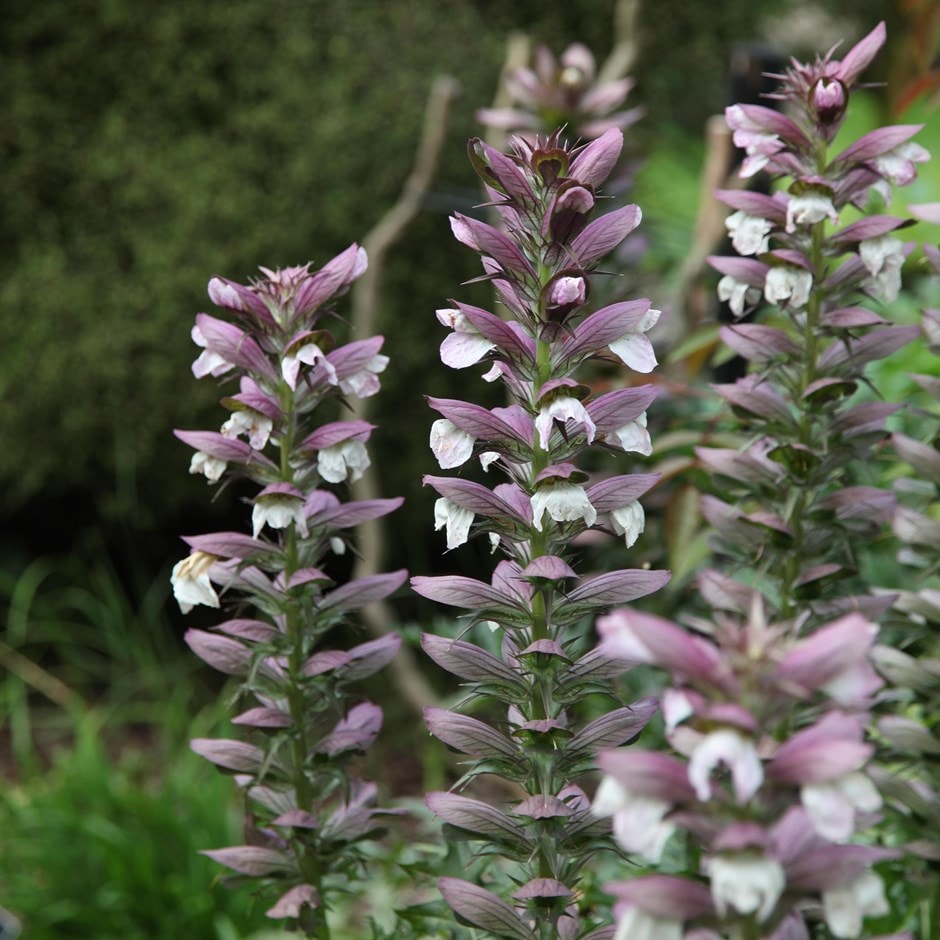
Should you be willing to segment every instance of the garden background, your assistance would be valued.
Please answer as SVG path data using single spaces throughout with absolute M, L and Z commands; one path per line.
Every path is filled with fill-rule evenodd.
M 453 394 L 455 375 L 438 361 L 435 310 L 477 273 L 477 260 L 450 237 L 447 216 L 481 201 L 464 143 L 482 130 L 473 112 L 493 102 L 511 35 L 521 33 L 558 51 L 581 40 L 603 61 L 614 39 L 615 2 L 576 0 L 566 3 L 388 0 L 220 0 L 142 4 L 125 0 L 12 0 L 0 41 L 0 242 L 0 379 L 5 407 L 0 410 L 0 585 L 5 623 L 0 645 L 0 903 L 26 922 L 28 938 L 239 938 L 265 927 L 262 909 L 216 885 L 217 867 L 196 850 L 229 843 L 241 827 L 233 787 L 187 748 L 188 738 L 224 727 L 219 682 L 183 645 L 184 622 L 169 595 L 168 569 L 183 553 L 178 533 L 243 527 L 248 513 L 234 491 L 214 495 L 187 471 L 190 454 L 170 431 L 218 424 L 217 386 L 192 381 L 189 331 L 211 274 L 243 281 L 260 265 L 320 264 L 363 235 L 394 205 L 411 170 L 432 82 L 446 72 L 458 82 L 434 179 L 414 222 L 387 255 L 377 326 L 391 361 L 371 417 L 380 425 L 370 444 L 380 494 L 406 497 L 388 553 L 415 575 L 453 570 L 432 527 L 434 495 L 419 484 L 432 467 L 425 430 L 433 418 L 422 398 Z M 735 43 L 760 41 L 805 57 L 887 20 L 889 45 L 873 71 L 888 86 L 871 91 L 852 119 L 858 124 L 933 119 L 920 142 L 938 154 L 937 88 L 926 71 L 936 50 L 930 3 L 832 0 L 820 6 L 797 2 L 726 0 L 719 8 L 676 0 L 639 5 L 631 102 L 647 112 L 626 138 L 637 167 L 629 199 L 643 208 L 645 248 L 628 274 L 668 314 L 698 219 L 706 121 L 729 103 L 728 64 Z M 392 743 L 370 755 L 389 797 L 407 801 L 447 781 L 447 760 L 404 698 L 379 688 Z M 702 559 L 667 557 L 696 524 L 678 502 L 662 535 L 631 562 L 691 566 Z M 440 614 L 405 593 L 391 602 L 407 641 Z M 940 174 L 936 160 L 902 196 L 913 204 L 937 199 Z M 922 278 L 912 261 L 907 294 L 894 316 L 914 322 Z M 673 451 L 652 458 L 683 461 L 695 440 L 672 436 Z M 451 691 L 428 662 L 420 675 L 443 697 Z M 882 366 L 900 389 L 910 362 Z M 681 405 L 658 421 L 681 428 Z M 919 237 L 937 243 L 937 232 L 922 225 Z M 473 575 L 471 548 L 460 562 Z

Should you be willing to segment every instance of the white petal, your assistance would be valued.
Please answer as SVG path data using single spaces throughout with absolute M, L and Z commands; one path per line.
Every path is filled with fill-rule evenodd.
M 889 913 L 890 909 L 885 897 L 883 883 L 877 875 L 870 871 L 866 871 L 858 878 L 848 885 L 837 889 L 831 889 L 822 893 L 824 913 L 826 922 L 833 934 L 841 938 L 856 938 L 860 936 L 864 916 L 880 916 Z
M 468 367 L 480 361 L 495 345 L 478 333 L 474 334 L 459 332 L 454 332 L 444 339 L 440 348 L 440 355 L 442 362 L 452 368 L 458 369 Z
M 729 909 L 745 915 L 756 913 L 758 921 L 765 921 L 772 913 L 785 887 L 786 880 L 784 871 L 780 863 L 759 853 L 743 852 L 719 855 L 707 861 L 707 869 L 710 877 L 712 895 L 719 914 L 723 917 Z
M 689 761 L 688 778 L 701 801 L 709 800 L 711 772 L 722 762 L 731 769 L 735 794 L 738 804 L 744 804 L 756 793 L 763 781 L 763 768 L 753 743 L 734 730 L 725 728 L 706 734 L 696 747 Z
M 474 517 L 473 512 L 457 505 L 448 499 L 442 497 L 435 502 L 435 531 L 439 530 L 446 526 L 446 539 L 447 549 L 451 550 L 467 542 L 470 527 Z
M 657 361 L 652 344 L 646 336 L 639 332 L 631 332 L 610 344 L 609 349 L 628 366 L 635 371 L 642 373 L 649 373 L 656 367 Z
M 203 605 L 219 609 L 220 604 L 218 596 L 212 586 L 208 572 L 217 559 L 216 556 L 200 551 L 196 551 L 175 565 L 171 574 L 171 583 L 174 595 L 183 614 L 187 613 L 196 605 Z
M 450 420 L 441 418 L 435 421 L 432 425 L 430 435 L 430 447 L 442 469 L 450 469 L 458 467 L 465 463 L 472 455 L 474 444 L 474 438 L 468 433 L 456 427 Z
M 632 547 L 645 527 L 645 513 L 643 507 L 637 500 L 611 512 L 611 520 L 614 531 L 619 535 L 624 535 L 627 549 Z
M 538 531 L 542 531 L 541 522 L 545 510 L 556 522 L 563 522 L 583 519 L 586 525 L 591 526 L 596 521 L 597 513 L 590 502 L 584 489 L 580 485 L 564 482 L 539 487 L 530 499 L 533 513 L 533 524 Z

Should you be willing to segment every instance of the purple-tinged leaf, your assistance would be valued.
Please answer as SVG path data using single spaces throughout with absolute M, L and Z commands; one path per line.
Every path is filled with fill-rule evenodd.
M 421 638 L 422 646 L 429 657 L 442 668 L 460 678 L 475 682 L 501 684 L 519 689 L 525 687 L 520 676 L 499 659 L 483 649 L 463 641 L 455 640 L 424 633 Z
M 251 558 L 255 556 L 281 552 L 280 547 L 240 532 L 220 532 L 191 536 L 182 536 L 183 541 L 194 551 L 201 551 L 224 558 L 232 558 L 243 560 Z
M 523 901 L 546 899 L 553 901 L 559 898 L 568 898 L 573 896 L 573 890 L 556 880 L 548 878 L 537 878 L 531 880 L 513 893 L 512 897 L 518 900 Z
M 291 574 L 287 586 L 289 590 L 295 588 L 308 584 L 314 583 L 325 584 L 332 583 L 332 579 L 322 571 L 316 568 L 309 567 L 296 570 Z M 283 585 L 283 576 L 278 574 L 277 581 L 279 585 Z
M 341 719 L 330 733 L 316 745 L 315 751 L 333 756 L 349 749 L 364 750 L 374 741 L 381 729 L 383 719 L 382 708 L 369 702 L 363 702 L 351 708 L 345 718 Z
M 305 907 L 316 909 L 319 905 L 319 898 L 316 890 L 313 886 L 306 884 L 301 884 L 295 886 L 282 895 L 274 905 L 265 912 L 267 917 L 274 919 L 299 918 Z
M 347 651 L 349 666 L 343 669 L 342 678 L 349 681 L 356 681 L 372 675 L 380 670 L 393 660 L 401 646 L 401 637 L 394 634 L 389 634 L 356 646 Z
M 327 263 L 318 271 L 301 282 L 294 301 L 295 319 L 320 307 L 342 289 L 362 274 L 366 270 L 367 260 L 365 250 L 354 243 Z
M 832 430 L 834 434 L 852 437 L 864 434 L 885 432 L 885 422 L 887 417 L 901 409 L 899 404 L 884 402 L 866 402 L 850 408 L 835 417 L 832 423 Z
M 420 595 L 432 601 L 463 608 L 495 608 L 518 607 L 517 601 L 486 583 L 462 576 L 444 576 L 438 577 L 416 576 L 411 579 L 412 588 Z
M 530 448 L 533 444 L 534 428 L 533 420 L 518 405 L 509 408 L 489 410 L 467 402 L 429 397 L 428 404 L 460 429 L 468 433 L 478 440 L 503 442 L 501 441 L 515 442 Z
M 839 368 L 850 363 L 859 369 L 870 362 L 885 358 L 903 347 L 918 337 L 920 332 L 917 326 L 899 326 L 882 328 L 857 339 L 838 339 L 827 348 L 820 359 L 820 368 L 825 370 Z
M 897 503 L 896 497 L 889 491 L 874 487 L 864 486 L 850 486 L 836 491 L 818 502 L 815 507 L 833 511 L 838 519 L 865 519 L 877 525 L 887 524 L 890 520 Z
M 272 707 L 255 707 L 240 714 L 232 719 L 232 724 L 236 725 L 263 728 L 289 728 L 292 724 L 292 718 L 288 713 Z
M 375 575 L 349 582 L 324 596 L 319 603 L 320 610 L 337 609 L 358 609 L 385 598 L 399 588 L 407 578 L 407 571 L 401 568 L 399 571 Z
M 747 452 L 741 452 L 730 449 L 697 447 L 693 449 L 699 461 L 705 470 L 725 476 L 734 481 L 743 481 L 753 484 L 767 486 L 775 486 L 785 474 L 781 466 L 765 457 L 759 457 Z
M 599 645 L 580 658 L 561 674 L 561 680 L 565 685 L 570 681 L 586 681 L 607 680 L 621 676 L 635 664 L 637 660 L 627 660 L 613 655 Z
M 276 379 L 276 374 L 269 360 L 253 338 L 235 325 L 203 313 L 196 316 L 196 324 L 206 343 L 206 347 L 227 361 L 243 369 L 257 373 L 272 379 Z
M 689 780 L 687 764 L 674 757 L 662 753 L 636 748 L 608 750 L 598 753 L 597 762 L 603 773 L 612 777 L 628 791 L 639 796 L 653 797 L 677 803 L 695 800 L 695 791 Z
M 872 215 L 848 225 L 839 231 L 830 236 L 830 241 L 835 244 L 854 244 L 865 240 L 882 236 L 908 224 L 902 219 L 887 215 Z
M 223 622 L 214 628 L 218 632 L 259 643 L 267 643 L 279 636 L 279 632 L 271 625 L 262 621 L 244 618 L 239 618 Z
M 486 757 L 496 756 L 513 760 L 517 760 L 519 756 L 519 748 L 512 740 L 495 729 L 479 720 L 440 708 L 426 707 L 424 711 L 425 722 L 431 734 L 446 744 L 461 752 L 475 756 Z
M 257 878 L 277 874 L 291 873 L 296 870 L 293 860 L 280 851 L 253 845 L 246 845 L 214 850 L 203 850 L 199 852 L 232 870 L 244 875 Z
M 648 312 L 650 307 L 650 301 L 646 299 L 619 303 L 600 309 L 586 318 L 560 345 L 554 355 L 556 362 L 564 362 L 588 354 L 594 354 L 620 339 L 636 328 L 639 323 Z
M 599 432 L 616 431 L 642 414 L 661 391 L 653 386 L 641 386 L 643 387 L 621 389 L 605 394 L 587 404 L 587 411 Z
M 838 64 L 838 69 L 836 76 L 846 87 L 851 87 L 885 43 L 886 37 L 886 29 L 883 20 L 846 53 L 845 57 Z
M 510 940 L 533 940 L 534 935 L 513 908 L 492 893 L 469 882 L 454 878 L 441 878 L 437 884 L 447 904 L 461 919 L 498 937 Z
M 661 588 L 668 582 L 671 575 L 669 571 L 657 570 L 628 569 L 610 572 L 585 580 L 567 595 L 565 607 L 574 606 L 587 603 L 592 607 L 626 603 L 649 594 Z
M 311 830 L 319 828 L 319 822 L 316 816 L 309 812 L 298 809 L 293 809 L 281 814 L 272 821 L 272 825 L 283 827 L 308 829 Z
M 276 469 L 276 464 L 255 450 L 245 441 L 226 437 L 219 432 L 174 430 L 174 435 L 180 440 L 194 449 L 226 462 L 259 464 L 270 469 Z
M 637 908 L 652 917 L 668 921 L 682 921 L 715 916 L 714 908 L 710 892 L 704 884 L 686 878 L 670 875 L 648 875 L 621 882 L 608 883 L 604 887 L 607 892 L 613 895 L 621 902 Z
M 749 524 L 748 518 L 738 509 L 711 495 L 703 495 L 700 501 L 701 512 L 707 523 L 728 543 L 749 551 L 757 551 L 763 547 L 764 541 L 756 526 Z
M 809 144 L 805 134 L 793 120 L 779 111 L 760 105 L 739 104 L 734 106 L 748 121 L 759 126 L 764 133 L 778 136 L 792 144 L 799 149 L 807 148 Z
M 530 185 L 520 167 L 509 157 L 480 140 L 470 140 L 471 160 L 475 157 L 481 160 L 492 176 L 488 174 L 486 178 L 492 186 L 495 178 L 504 193 L 516 202 L 522 204 L 534 202 L 535 198 Z
M 332 650 L 325 650 L 313 654 L 308 658 L 303 667 L 303 675 L 311 677 L 339 669 L 349 664 L 350 658 L 346 651 Z
M 529 580 L 536 581 L 543 580 L 556 582 L 571 578 L 578 578 L 577 574 L 564 559 L 557 556 L 543 555 L 537 557 L 522 570 L 521 576 Z
M 502 812 L 486 803 L 447 792 L 430 792 L 425 797 L 425 804 L 443 821 L 459 828 L 520 847 L 528 846 L 529 842 L 524 827 Z
M 617 709 L 591 722 L 575 734 L 566 746 L 566 751 L 578 752 L 583 751 L 594 753 L 601 749 L 620 746 L 640 733 L 659 708 L 658 698 L 648 697 L 635 702 L 630 706 Z
M 523 333 L 516 332 L 511 323 L 503 320 L 486 310 L 456 301 L 456 305 L 470 323 L 480 334 L 513 360 L 530 361 L 534 360 L 535 350 L 534 342 Z
M 708 604 L 718 610 L 730 611 L 746 615 L 750 611 L 754 595 L 753 589 L 716 570 L 709 569 L 702 572 L 698 577 L 698 587 Z
M 350 502 L 316 511 L 308 516 L 308 523 L 311 527 L 318 526 L 326 526 L 338 529 L 349 528 L 385 516 L 399 508 L 404 502 L 403 498 L 398 498 L 367 500 Z
M 883 325 L 886 321 L 867 308 L 854 306 L 827 311 L 823 314 L 820 321 L 822 326 L 838 329 L 852 329 Z
M 760 381 L 756 375 L 737 380 L 734 384 L 721 384 L 712 386 L 716 392 L 733 406 L 763 418 L 792 426 L 794 421 L 787 403 L 768 382 Z
M 301 450 L 320 450 L 331 447 L 348 440 L 366 441 L 376 426 L 366 421 L 360 420 L 330 422 L 321 426 L 307 437 L 299 446 Z
M 576 180 L 583 185 L 596 188 L 606 180 L 620 156 L 623 144 L 623 135 L 621 131 L 612 128 L 588 144 L 574 157 L 569 168 L 568 177 Z
M 213 276 L 208 283 L 208 294 L 210 299 L 215 305 L 239 312 L 249 312 L 253 314 L 265 323 L 273 325 L 273 320 L 266 305 L 259 295 L 247 287 L 225 278 Z
M 591 222 L 571 243 L 571 252 L 582 267 L 588 268 L 607 254 L 618 245 L 640 224 L 641 212 L 637 205 L 628 205 L 598 218 Z
M 518 515 L 510 505 L 485 486 L 466 480 L 450 477 L 440 477 L 425 475 L 422 483 L 432 486 L 442 496 L 459 506 L 479 515 L 498 520 L 525 525 L 527 521 Z
M 901 433 L 894 433 L 891 438 L 898 457 L 911 465 L 918 474 L 936 485 L 940 485 L 940 453 L 934 447 L 923 444 Z
M 821 581 L 834 576 L 843 576 L 848 573 L 843 566 L 833 563 L 825 563 L 827 564 L 816 565 L 804 570 L 794 582 L 797 587 Z
M 527 657 L 531 656 L 536 657 L 554 657 L 569 665 L 571 661 L 564 649 L 558 642 L 547 638 L 542 638 L 531 643 L 518 653 L 518 657 L 523 660 Z
M 530 797 L 511 810 L 516 815 L 527 817 L 533 819 L 566 818 L 574 816 L 576 811 L 563 800 L 556 796 L 539 794 Z
M 342 380 L 366 369 L 378 353 L 384 343 L 384 336 L 375 336 L 367 339 L 354 341 L 344 345 L 328 353 L 326 358 L 335 370 L 338 379 Z
M 710 256 L 706 259 L 710 265 L 720 273 L 749 286 L 763 290 L 769 266 L 765 263 L 755 259 L 729 256 Z
M 754 217 L 763 218 L 783 226 L 786 220 L 786 204 L 781 200 L 765 194 L 745 189 L 741 190 L 717 190 L 713 193 L 718 199 L 733 209 Z
M 251 652 L 241 643 L 226 636 L 194 629 L 188 629 L 183 639 L 197 656 L 212 667 L 227 675 L 245 675 L 250 669 L 253 657 Z
M 866 134 L 843 151 L 832 161 L 832 165 L 852 162 L 859 163 L 867 161 L 884 154 L 905 142 L 923 129 L 923 125 L 895 125 L 876 129 Z
M 660 473 L 652 474 L 634 474 L 610 477 L 588 488 L 587 493 L 588 499 L 598 513 L 610 512 L 619 509 L 636 500 L 652 488 L 660 478 Z
M 529 262 L 512 239 L 502 232 L 487 224 L 455 212 L 451 219 L 451 227 L 455 238 L 463 244 L 496 261 L 504 271 L 514 273 L 523 277 L 533 277 L 534 273 Z
M 736 353 L 749 361 L 759 364 L 766 364 L 784 358 L 798 357 L 802 348 L 781 329 L 755 324 L 735 324 L 721 327 L 719 335 L 724 343 Z
M 190 747 L 194 752 L 222 768 L 241 772 L 256 773 L 265 762 L 265 753 L 260 748 L 242 741 L 230 739 L 219 739 L 197 738 L 190 741 Z

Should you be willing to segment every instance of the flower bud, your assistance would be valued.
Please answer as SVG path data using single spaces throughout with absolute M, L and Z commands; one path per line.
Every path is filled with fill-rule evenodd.
M 814 87 L 812 93 L 811 102 L 820 120 L 825 123 L 833 123 L 839 120 L 845 112 L 847 101 L 847 95 L 844 87 L 840 81 L 820 78 Z

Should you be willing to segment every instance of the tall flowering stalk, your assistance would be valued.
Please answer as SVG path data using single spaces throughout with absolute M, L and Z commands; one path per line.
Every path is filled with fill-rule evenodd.
M 779 94 L 791 114 L 753 105 L 734 105 L 726 111 L 736 144 L 748 153 L 740 171 L 744 177 L 761 170 L 790 182 L 773 196 L 745 191 L 721 191 L 717 195 L 734 210 L 726 222 L 739 257 L 711 258 L 711 263 L 722 275 L 717 292 L 737 317 L 769 305 L 764 324 L 738 323 L 721 329 L 724 342 L 756 367 L 750 376 L 715 389 L 732 406 L 746 443 L 738 450 L 699 449 L 700 462 L 733 499 L 703 498 L 703 510 L 715 533 L 715 546 L 739 569 L 748 570 L 775 615 L 785 619 L 807 614 L 813 626 L 844 610 L 860 607 L 873 614 L 887 605 L 870 597 L 851 597 L 837 585 L 857 572 L 858 547 L 886 529 L 894 501 L 889 492 L 871 485 L 856 485 L 875 444 L 886 437 L 885 419 L 900 406 L 852 396 L 865 385 L 864 370 L 869 363 L 892 354 L 917 336 L 917 327 L 891 326 L 879 311 L 898 296 L 902 264 L 913 246 L 897 237 L 906 220 L 886 214 L 874 214 L 843 224 L 875 194 L 890 199 L 890 185 L 911 182 L 927 151 L 909 140 L 921 127 L 906 125 L 878 128 L 833 155 L 830 147 L 844 120 L 853 87 L 886 38 L 882 23 L 838 61 L 829 55 L 808 66 L 795 61 L 782 80 Z
M 875 445 L 886 438 L 885 420 L 898 406 L 853 398 L 867 364 L 894 352 L 916 336 L 917 328 L 895 327 L 861 302 L 868 298 L 891 303 L 899 291 L 901 267 L 910 247 L 895 236 L 905 221 L 882 213 L 839 226 L 852 206 L 863 207 L 873 191 L 889 196 L 888 184 L 909 182 L 927 153 L 909 140 L 919 127 L 881 127 L 835 154 L 829 153 L 858 78 L 885 40 L 882 24 L 838 61 L 830 54 L 810 66 L 794 62 L 780 85 L 790 114 L 758 106 L 734 106 L 726 112 L 737 145 L 746 150 L 743 176 L 762 170 L 791 179 L 788 188 L 771 196 L 743 191 L 718 193 L 734 210 L 727 227 L 742 257 L 711 259 L 722 276 L 718 293 L 739 317 L 765 302 L 776 307 L 771 323 L 736 324 L 721 331 L 726 344 L 757 367 L 749 376 L 716 389 L 730 404 L 743 434 L 740 449 L 699 449 L 700 465 L 719 479 L 732 499 L 702 498 L 725 570 L 704 572 L 700 588 L 713 612 L 685 627 L 622 609 L 599 621 L 603 652 L 663 668 L 670 676 L 662 708 L 674 756 L 633 749 L 599 756 L 607 775 L 593 804 L 598 815 L 612 817 L 620 846 L 657 863 L 674 832 L 683 832 L 688 855 L 685 877 L 658 875 L 609 886 L 617 898 L 618 940 L 635 937 L 803 940 L 819 920 L 838 938 L 861 937 L 865 917 L 888 914 L 883 886 L 872 865 L 897 853 L 851 842 L 882 807 L 865 732 L 882 682 L 870 663 L 878 627 L 867 618 L 891 605 L 891 598 L 852 594 L 838 586 L 855 572 L 858 543 L 884 532 L 895 504 L 891 492 L 857 482 Z
M 666 670 L 671 676 L 662 700 L 668 738 L 675 755 L 635 748 L 600 753 L 599 762 L 606 774 L 593 803 L 597 815 L 612 816 L 615 836 L 624 849 L 657 864 L 672 836 L 682 833 L 687 849 L 687 875 L 651 875 L 607 886 L 616 897 L 617 940 L 678 940 L 682 938 L 746 940 L 809 940 L 811 924 L 822 920 L 836 938 L 860 938 L 865 918 L 889 913 L 883 885 L 872 866 L 899 853 L 870 845 L 851 844 L 855 833 L 869 826 L 883 801 L 866 771 L 874 748 L 863 740 L 868 710 L 882 683 L 868 660 L 879 628 L 856 612 L 825 625 L 807 639 L 797 639 L 790 623 L 767 623 L 758 595 L 747 619 L 717 613 L 712 623 L 696 622 L 700 634 L 659 618 L 623 609 L 599 620 L 603 652 Z
M 510 70 L 504 81 L 512 107 L 477 109 L 477 119 L 488 127 L 522 136 L 534 143 L 537 135 L 547 135 L 558 127 L 564 127 L 573 136 L 586 140 L 594 140 L 612 128 L 625 130 L 642 116 L 642 108 L 621 109 L 635 83 L 632 78 L 602 79 L 598 77 L 596 61 L 592 52 L 582 43 L 573 43 L 557 58 L 544 44 L 536 47 L 532 68 L 524 66 Z
M 209 281 L 209 296 L 227 318 L 198 313 L 192 339 L 204 350 L 192 366 L 195 377 L 220 376 L 239 379 L 239 391 L 221 401 L 232 414 L 219 431 L 176 431 L 177 437 L 195 449 L 190 472 L 204 474 L 210 482 L 247 480 L 252 488 L 252 533 L 226 532 L 184 537 L 192 553 L 173 568 L 172 587 L 184 614 L 196 603 L 219 609 L 225 599 L 233 615 L 210 631 L 189 629 L 185 639 L 196 654 L 220 672 L 242 678 L 237 698 L 246 707 L 232 721 L 245 731 L 245 739 L 196 739 L 192 749 L 234 776 L 246 800 L 248 844 L 205 852 L 236 873 L 235 883 L 248 882 L 275 902 L 266 913 L 315 938 L 330 937 L 325 914 L 331 897 L 348 890 L 363 864 L 359 844 L 378 828 L 375 785 L 349 775 L 348 759 L 370 745 L 380 730 L 383 712 L 376 704 L 357 700 L 349 686 L 381 669 L 395 654 L 401 641 L 393 634 L 354 646 L 336 636 L 351 612 L 388 595 L 404 582 L 406 571 L 382 574 L 337 586 L 322 567 L 330 555 L 346 552 L 349 528 L 397 509 L 401 499 L 344 502 L 331 486 L 356 479 L 369 464 L 365 445 L 374 426 L 362 421 L 320 421 L 316 411 L 327 401 L 375 394 L 388 359 L 380 354 L 382 336 L 334 347 L 333 336 L 321 325 L 333 302 L 366 267 L 365 253 L 354 244 L 316 272 L 306 266 L 269 271 L 247 286 L 220 278 Z
M 520 801 L 503 809 L 454 793 L 430 793 L 426 803 L 460 837 L 483 843 L 487 851 L 516 864 L 509 874 L 517 886 L 509 902 L 480 886 L 451 877 L 440 881 L 445 900 L 461 918 L 499 937 L 600 937 L 594 918 L 578 913 L 579 884 L 586 863 L 609 843 L 608 830 L 590 818 L 587 798 L 574 780 L 593 767 L 593 752 L 636 737 L 656 706 L 650 699 L 615 709 L 586 725 L 579 716 L 579 704 L 589 693 L 612 697 L 611 678 L 625 667 L 604 654 L 586 653 L 576 625 L 587 615 L 642 596 L 666 583 L 666 572 L 623 569 L 584 579 L 573 568 L 572 540 L 591 527 L 622 536 L 631 547 L 644 527 L 640 498 L 655 482 L 654 474 L 611 476 L 591 484 L 576 462 L 592 447 L 649 454 L 645 412 L 655 393 L 650 387 L 625 388 L 592 399 L 574 376 L 582 364 L 593 357 L 613 358 L 644 374 L 655 368 L 655 355 L 645 333 L 659 317 L 647 299 L 618 303 L 588 314 L 589 272 L 640 223 L 640 209 L 630 204 L 591 221 L 597 192 L 621 153 L 622 133 L 611 129 L 586 147 L 571 149 L 556 134 L 532 144 L 518 138 L 508 156 L 474 139 L 469 154 L 499 213 L 505 232 L 460 214 L 451 219 L 455 238 L 477 252 L 509 319 L 464 303 L 437 312 L 441 323 L 452 330 L 440 348 L 443 362 L 460 369 L 485 361 L 490 367 L 484 379 L 503 382 L 512 403 L 491 410 L 462 400 L 429 399 L 440 416 L 431 429 L 431 447 L 442 469 L 456 469 L 477 458 L 489 473 L 499 472 L 504 480 L 492 487 L 449 476 L 424 477 L 440 495 L 435 508 L 436 527 L 445 529 L 448 550 L 479 534 L 501 555 L 490 584 L 461 576 L 412 578 L 414 589 L 426 598 L 469 611 L 469 623 L 484 622 L 503 633 L 501 658 L 465 641 L 424 635 L 423 648 L 438 664 L 467 683 L 472 696 L 501 711 L 493 724 L 442 708 L 426 710 L 430 733 L 473 759 L 463 782 L 483 773 L 496 774 L 522 788 Z

